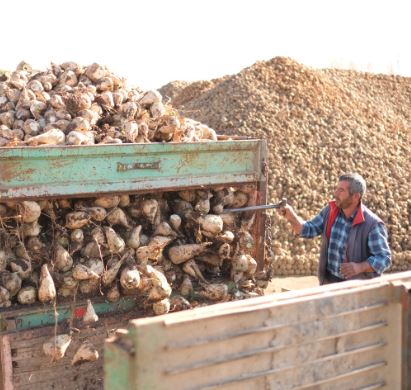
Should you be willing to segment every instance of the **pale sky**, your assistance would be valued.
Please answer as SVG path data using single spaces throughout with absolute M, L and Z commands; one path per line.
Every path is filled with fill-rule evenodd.
M 0 69 L 13 70 L 22 59 L 39 69 L 46 69 L 51 62 L 75 61 L 83 66 L 96 62 L 105 65 L 117 75 L 128 79 L 131 86 L 138 86 L 144 89 L 157 88 L 173 80 L 193 81 L 210 79 L 236 73 L 259 60 L 268 60 L 277 56 L 288 56 L 305 65 L 315 67 L 336 67 L 411 76 L 411 4 L 405 0 L 346 0 L 342 1 L 324 0 L 153 0 L 140 1 L 126 0 L 86 0 L 50 1 L 6 0 L 1 2 L 0 11 L 1 56 Z

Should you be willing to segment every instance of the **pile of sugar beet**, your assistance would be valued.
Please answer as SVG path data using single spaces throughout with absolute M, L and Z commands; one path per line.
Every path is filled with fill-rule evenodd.
M 147 311 L 159 314 L 190 307 L 193 298 L 214 302 L 223 301 L 247 296 L 254 291 L 261 292 L 256 283 L 257 262 L 251 255 L 255 248 L 254 238 L 249 231 L 255 219 L 239 219 L 238 215 L 223 212 L 225 207 L 241 207 L 247 204 L 252 186 L 243 186 L 237 189 L 220 187 L 210 190 L 188 190 L 147 195 L 106 195 L 95 198 L 13 202 L 9 201 L 0 204 L 1 225 L 0 230 L 0 305 L 7 308 L 15 298 L 20 304 L 30 304 L 36 302 L 51 303 L 58 297 L 65 298 L 79 294 L 90 297 L 104 295 L 110 301 L 116 301 L 123 295 L 136 295 L 143 299 Z M 260 279 L 264 279 L 265 273 L 260 273 Z
M 105 67 L 95 63 L 87 67 L 83 67 L 73 62 L 67 62 L 60 65 L 52 64 L 51 68 L 44 71 L 36 71 L 27 63 L 21 62 L 13 72 L 3 72 L 0 76 L 0 146 L 76 145 L 159 142 L 192 142 L 204 140 L 216 140 L 215 131 L 207 126 L 187 118 L 181 117 L 172 106 L 163 102 L 161 94 L 156 90 L 142 91 L 137 88 L 128 88 L 126 80 L 116 76 Z
M 270 60 L 258 62 L 236 74 L 217 79 L 193 82 L 174 81 L 159 89 L 164 98 L 169 98 L 172 105 L 193 118 L 214 128 L 221 134 L 267 139 L 269 162 L 268 197 L 273 204 L 285 196 L 302 218 L 311 219 L 333 198 L 333 192 L 339 176 L 344 172 L 357 171 L 367 180 L 367 188 L 364 203 L 385 222 L 392 254 L 392 265 L 389 271 L 405 271 L 411 268 L 411 78 L 390 74 L 376 74 L 351 70 L 331 69 L 315 69 L 284 57 L 275 57 Z M 285 219 L 272 211 L 273 259 L 272 263 L 274 275 L 313 275 L 317 273 L 320 244 L 320 238 L 309 240 L 296 237 Z
M 92 299 L 103 296 L 113 303 L 124 296 L 135 296 L 147 314 L 162 314 L 195 306 L 262 294 L 267 282 L 267 270 L 257 271 L 254 239 L 250 232 L 255 223 L 254 218 L 224 213 L 224 208 L 246 206 L 256 193 L 252 184 L 236 188 L 226 187 L 145 194 L 102 195 L 92 198 L 25 200 L 0 200 L 0 307 L 9 307 L 13 304 L 52 303 L 80 297 L 89 297 L 92 311 Z M 202 123 L 183 117 L 161 98 L 157 91 L 143 91 L 126 87 L 126 82 L 98 64 L 83 67 L 73 62 L 56 65 L 45 71 L 36 71 L 23 61 L 15 71 L 3 75 L 0 82 L 0 146 L 5 147 L 34 147 L 44 145 L 88 145 L 96 143 L 189 142 L 217 140 L 215 131 Z

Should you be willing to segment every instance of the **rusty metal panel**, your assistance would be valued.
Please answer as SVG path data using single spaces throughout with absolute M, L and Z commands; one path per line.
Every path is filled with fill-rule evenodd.
M 0 148 L 0 199 L 9 199 L 80 196 L 114 192 L 134 193 L 170 189 L 253 182 L 259 182 L 263 173 L 262 161 L 263 140 L 236 140 L 229 141 L 172 144 L 168 143 L 105 145 L 22 148 Z
M 401 373 L 403 300 L 406 289 L 402 286 L 396 286 L 382 279 L 376 282 L 346 282 L 330 288 L 323 286 L 304 294 L 285 294 L 277 301 L 274 296 L 252 299 L 243 302 L 227 303 L 159 317 L 131 321 L 127 332 L 106 343 L 105 388 L 111 390 L 122 388 L 133 389 L 279 389 L 400 389 L 403 384 Z M 128 368 L 121 376 L 117 374 L 116 367 L 122 366 L 122 359 Z
M 266 221 L 267 215 L 263 212 L 257 212 L 255 215 L 255 222 L 252 234 L 256 241 L 256 253 L 254 253 L 254 257 L 257 261 L 258 265 L 258 270 L 262 270 L 265 268 L 267 272 L 271 272 L 271 267 L 266 266 L 265 240 L 267 235 L 271 236 L 271 226 L 266 229 Z M 257 184 L 257 192 L 255 202 L 256 205 L 263 205 L 268 203 L 267 200 L 268 166 L 268 160 L 266 142 L 264 140 L 261 150 L 261 159 L 262 173 L 260 179 Z M 274 259 L 269 259 L 270 263 Z

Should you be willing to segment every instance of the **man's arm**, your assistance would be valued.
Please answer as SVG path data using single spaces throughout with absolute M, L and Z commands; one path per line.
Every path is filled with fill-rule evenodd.
M 309 221 L 305 221 L 297 215 L 291 206 L 287 204 L 285 207 L 279 209 L 279 213 L 284 216 L 290 223 L 294 232 L 302 237 L 307 238 L 311 238 L 315 237 L 319 235 L 323 232 L 324 224 L 324 215 L 326 208 L 322 209 L 320 213 Z

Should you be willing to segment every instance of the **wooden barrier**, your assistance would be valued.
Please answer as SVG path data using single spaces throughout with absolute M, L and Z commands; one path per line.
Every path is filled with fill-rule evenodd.
M 168 315 L 131 321 L 127 330 L 106 341 L 105 356 L 105 390 L 134 389 L 277 389 L 406 389 L 409 363 L 408 354 L 408 328 L 409 306 L 408 290 L 411 283 L 411 272 L 365 281 L 353 281 L 231 303 L 226 303 Z
M 86 326 L 81 322 L 85 311 L 85 303 L 80 303 L 74 308 L 69 305 L 64 305 L 57 307 L 58 317 L 57 327 L 55 329 L 54 309 L 40 305 L 2 311 L 0 318 L 1 327 L 0 338 L 0 390 L 46 389 L 89 390 L 99 390 L 103 388 L 103 352 L 104 340 L 112 334 L 118 327 L 125 327 L 130 319 L 138 317 L 139 313 L 134 307 L 134 300 L 128 299 L 123 299 L 117 303 L 97 302 L 94 306 L 100 317 L 98 322 L 93 326 Z M 65 334 L 69 332 L 70 316 L 72 311 L 75 331 L 72 336 L 72 340 L 63 359 L 53 362 L 44 353 L 42 347 L 44 342 L 53 337 L 55 333 L 60 334 Z M 78 366 L 71 366 L 72 357 L 84 340 L 90 341 L 99 351 L 99 359 L 95 362 L 88 362 Z

